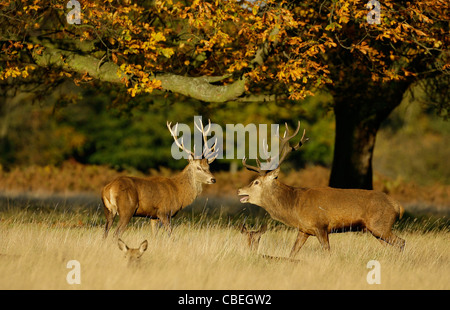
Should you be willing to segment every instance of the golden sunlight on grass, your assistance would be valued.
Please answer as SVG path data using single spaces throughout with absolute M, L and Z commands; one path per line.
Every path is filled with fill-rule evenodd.
M 0 223 L 0 275 L 2 279 L 0 289 L 449 289 L 450 233 L 446 230 L 425 232 L 411 229 L 399 231 L 398 235 L 407 240 L 406 250 L 402 253 L 391 247 L 385 247 L 369 234 L 358 233 L 330 234 L 331 254 L 322 251 L 316 238 L 311 237 L 296 257 L 297 261 L 265 258 L 262 254 L 286 258 L 295 239 L 295 231 L 279 226 L 271 228 L 262 236 L 258 253 L 250 251 L 244 237 L 237 227 L 209 222 L 202 223 L 188 222 L 176 224 L 171 237 L 162 229 L 153 237 L 149 224 L 131 225 L 122 238 L 130 247 L 137 247 L 146 238 L 149 242 L 148 249 L 141 258 L 140 264 L 132 268 L 128 267 L 116 241 L 111 236 L 106 240 L 102 240 L 102 226 L 59 227 L 52 224 L 49 218 L 29 221 L 27 216 L 16 216 L 14 220 L 5 218 Z M 366 277 L 370 270 L 366 266 L 369 260 L 379 260 L 381 268 L 381 284 L 367 284 Z M 77 260 L 80 264 L 80 274 L 81 284 L 68 284 L 65 277 L 72 270 L 66 266 L 69 260 Z

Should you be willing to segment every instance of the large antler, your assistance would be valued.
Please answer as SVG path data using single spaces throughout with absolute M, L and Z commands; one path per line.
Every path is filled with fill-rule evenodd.
M 205 133 L 204 127 L 201 121 L 199 122 L 200 126 L 195 123 L 194 121 L 194 124 L 201 133 L 202 133 L 204 146 L 201 156 L 207 159 L 209 163 L 213 162 L 217 157 L 219 153 L 218 154 L 218 150 L 215 150 L 215 149 L 217 145 L 217 137 L 215 140 L 212 146 L 208 148 L 208 141 L 207 137 L 209 134 L 212 128 L 210 119 L 208 119 L 208 129 Z M 195 144 L 194 147 L 195 149 Z
M 286 129 L 282 138 L 279 138 L 279 154 L 275 157 L 269 156 L 267 143 L 263 140 L 263 149 L 268 158 L 266 163 L 268 164 L 269 169 L 263 170 L 261 167 L 261 163 L 258 158 L 256 160 L 257 166 L 252 166 L 247 164 L 245 156 L 243 159 L 243 166 L 249 170 L 257 172 L 261 175 L 264 175 L 273 170 L 277 168 L 285 159 L 288 154 L 293 151 L 297 150 L 305 143 L 310 139 L 305 137 L 306 130 L 303 131 L 302 137 L 296 145 L 292 146 L 288 142 L 297 135 L 300 129 L 300 121 L 298 121 L 298 125 L 296 131 L 291 135 L 289 132 L 289 128 L 286 122 L 285 125 Z M 273 160 L 278 157 L 277 161 Z
M 244 167 L 245 167 L 249 170 L 256 172 L 262 175 L 269 172 L 261 169 L 261 164 L 258 158 L 257 160 L 256 158 L 257 166 L 253 166 L 246 164 L 246 157 L 244 157 L 242 161 Z
M 215 149 L 217 145 L 217 138 L 212 146 L 208 148 L 207 141 L 207 137 L 211 130 L 211 121 L 209 120 L 208 129 L 205 133 L 204 126 L 200 120 L 200 126 L 194 122 L 194 124 L 202 134 L 204 143 L 203 151 L 199 158 L 205 157 L 203 158 L 207 159 L 209 164 L 213 162 L 217 157 L 219 153 Z M 194 150 L 193 152 L 184 146 L 183 138 L 181 138 L 181 144 L 179 140 L 178 142 L 178 137 L 176 133 L 178 127 L 178 123 L 174 126 L 174 130 L 172 130 L 171 123 L 167 122 L 167 126 L 178 147 L 189 154 L 193 159 L 196 158 L 195 153 L 195 143 L 194 146 Z
M 166 125 L 167 125 L 168 128 L 178 147 L 190 155 L 190 157 L 195 158 L 195 145 L 194 148 L 194 152 L 193 152 L 189 149 L 187 149 L 184 145 L 183 138 L 181 138 L 181 144 L 178 140 L 177 131 L 178 127 L 178 123 L 174 126 L 174 130 L 172 130 L 171 124 L 172 123 L 167 121 Z
M 298 125 L 296 130 L 295 131 L 292 135 L 289 135 L 289 129 L 287 123 L 285 123 L 286 130 L 283 136 L 283 138 L 280 138 L 280 154 L 278 162 L 279 166 L 285 159 L 288 154 L 293 151 L 297 150 L 305 143 L 310 139 L 305 137 L 306 131 L 306 129 L 304 129 L 303 134 L 300 140 L 296 145 L 292 146 L 288 142 L 297 135 L 300 129 L 300 125 L 301 125 L 300 121 L 298 121 Z

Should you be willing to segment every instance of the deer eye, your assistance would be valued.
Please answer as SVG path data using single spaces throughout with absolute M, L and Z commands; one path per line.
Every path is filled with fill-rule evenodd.
M 252 184 L 257 185 L 260 183 L 257 179 L 255 182 L 254 180 L 254 183 Z
M 198 168 L 196 169 L 201 171 L 203 169 L 200 167 L 196 167 Z

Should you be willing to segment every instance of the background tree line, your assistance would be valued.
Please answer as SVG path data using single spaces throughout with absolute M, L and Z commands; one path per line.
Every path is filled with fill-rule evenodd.
M 140 96 L 149 95 L 144 101 L 170 106 L 174 101 L 183 101 L 192 106 L 200 105 L 198 111 L 204 116 L 233 112 L 236 106 L 235 115 L 242 114 L 244 122 L 256 122 L 258 114 L 283 105 L 290 113 L 286 116 L 280 115 L 279 120 L 293 121 L 308 95 L 326 92 L 332 98 L 326 106 L 331 107 L 336 121 L 331 168 L 330 186 L 372 188 L 372 163 L 377 133 L 382 123 L 401 102 L 406 94 L 417 88 L 440 116 L 448 117 L 449 99 L 449 1 L 380 1 L 381 19 L 380 24 L 368 24 L 366 1 L 224 1 L 92 1 L 81 3 L 81 26 L 67 23 L 68 11 L 60 1 L 52 0 L 43 4 L 32 0 L 24 1 L 7 0 L 0 3 L 0 87 L 3 118 L 2 135 L 9 130 L 8 116 L 20 100 L 17 96 L 29 96 L 37 101 L 47 99 L 58 90 L 64 98 L 67 81 L 101 90 L 117 110 L 124 112 L 134 107 L 136 112 L 141 108 Z M 71 138 L 72 147 L 79 148 L 78 159 L 92 152 L 89 161 L 99 162 L 98 154 L 106 150 L 100 158 L 108 158 L 114 166 L 116 158 L 126 157 L 125 151 L 120 155 L 108 154 L 107 139 L 126 142 L 125 150 L 137 145 L 149 144 L 154 147 L 162 136 L 149 137 L 139 136 L 136 128 L 126 139 L 119 139 L 111 132 L 87 146 L 89 141 L 81 142 L 83 134 Z M 132 130 L 129 119 L 111 121 L 105 128 Z M 68 121 L 66 131 L 74 126 L 78 116 L 71 112 L 72 124 Z M 170 92 L 175 99 L 158 101 Z M 95 104 L 100 115 L 106 105 Z M 135 152 L 143 156 L 147 151 L 136 147 Z M 94 123 L 90 130 L 99 132 Z M 87 90 L 84 98 L 92 97 Z M 166 112 L 163 124 L 171 112 Z M 9 142 L 2 139 L 6 149 Z M 324 142 L 322 149 L 330 147 Z
M 66 161 L 75 160 L 83 164 L 107 166 L 119 170 L 137 170 L 146 174 L 149 170 L 162 168 L 181 169 L 186 163 L 182 160 L 174 160 L 169 152 L 173 141 L 165 125 L 166 120 L 187 123 L 193 131 L 193 115 L 202 115 L 223 126 L 228 123 L 267 123 L 277 123 L 283 125 L 285 121 L 294 126 L 293 120 L 301 120 L 310 140 L 300 152 L 293 153 L 283 166 L 283 171 L 303 168 L 307 165 L 319 165 L 330 168 L 333 160 L 333 147 L 335 132 L 335 122 L 331 108 L 331 96 L 323 93 L 308 98 L 295 106 L 295 111 L 290 105 L 249 103 L 243 107 L 239 102 L 227 103 L 227 109 L 222 109 L 194 100 L 179 101 L 169 97 L 155 97 L 150 101 L 146 95 L 135 97 L 127 106 L 111 104 L 116 93 L 87 88 L 75 105 L 71 96 L 53 101 L 49 99 L 41 104 L 24 101 L 14 107 L 3 117 L 9 119 L 8 127 L 1 141 L 0 164 L 4 172 L 18 166 L 49 165 L 59 166 Z M 383 123 L 374 159 L 378 171 L 395 180 L 400 178 L 413 180 L 418 183 L 427 184 L 435 182 L 450 184 L 450 170 L 445 164 L 450 154 L 450 149 L 446 142 L 450 137 L 450 123 L 437 116 L 435 110 L 417 101 L 420 94 L 416 93 L 416 100 L 407 97 L 398 109 Z M 227 171 L 234 168 L 242 168 L 239 160 L 220 159 L 215 162 L 213 169 Z
M 176 98 L 162 97 L 136 96 L 127 106 L 110 104 L 116 92 L 107 90 L 100 92 L 96 89 L 87 89 L 77 100 L 76 104 L 59 99 L 54 102 L 48 101 L 42 105 L 23 102 L 10 111 L 6 118 L 10 119 L 7 132 L 3 138 L 0 159 L 3 169 L 17 165 L 58 165 L 66 160 L 73 159 L 86 164 L 108 165 L 117 169 L 135 169 L 145 172 L 152 168 L 164 167 L 179 168 L 184 166 L 186 162 L 173 160 L 170 151 L 173 140 L 166 126 L 166 121 L 185 123 L 193 129 L 194 115 L 201 115 L 206 123 L 207 118 L 225 128 L 225 124 L 281 124 L 284 131 L 284 122 L 295 125 L 295 119 L 302 120 L 302 127 L 307 128 L 311 141 L 308 148 L 291 161 L 297 168 L 307 163 L 330 165 L 332 159 L 333 131 L 334 122 L 329 109 L 330 96 L 323 94 L 310 98 L 293 110 L 290 106 L 271 103 L 264 105 L 253 103 L 243 106 L 239 103 L 227 103 L 226 109 L 187 98 L 178 103 Z M 230 160 L 218 160 L 219 169 L 229 170 Z

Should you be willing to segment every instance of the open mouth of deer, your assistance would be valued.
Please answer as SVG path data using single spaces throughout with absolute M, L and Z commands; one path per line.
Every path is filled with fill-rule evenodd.
M 240 198 L 240 202 L 243 203 L 244 203 L 248 202 L 249 198 L 249 195 L 242 195 L 241 194 L 242 198 Z

